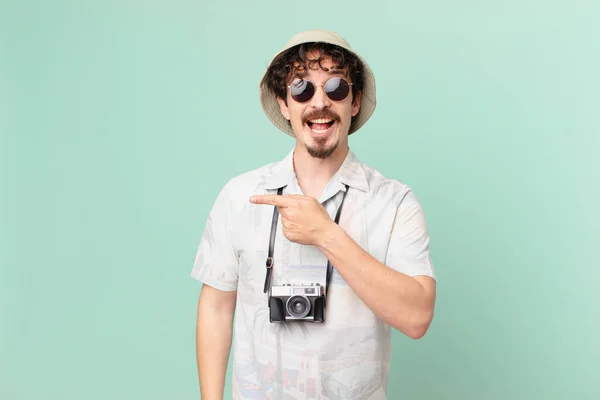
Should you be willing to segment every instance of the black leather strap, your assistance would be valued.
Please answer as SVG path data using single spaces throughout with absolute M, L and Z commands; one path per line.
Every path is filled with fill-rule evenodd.
M 274 206 L 270 236 L 269 246 L 268 251 L 268 256 L 266 262 L 266 276 L 264 286 L 264 294 L 269 290 L 271 284 L 272 274 L 272 270 L 274 262 L 273 253 L 274 255 L 274 247 L 276 232 L 276 228 L 279 214 L 278 211 L 278 207 Z M 278 189 L 277 195 L 281 195 L 283 191 L 283 187 Z
M 326 283 L 325 290 L 325 299 L 327 298 L 329 286 L 333 269 L 331 262 L 330 262 L 328 258 L 327 267 Z M 334 222 L 339 225 L 339 220 L 346 195 L 349 189 L 348 185 L 346 185 L 346 190 L 343 195 L 342 198 L 340 205 L 338 208 L 335 218 Z M 326 300 L 324 304 L 326 308 L 327 301 L 326 303 Z
M 272 276 L 272 272 L 274 261 L 273 257 L 277 223 L 279 215 L 277 206 L 274 206 L 271 228 L 268 255 L 266 262 L 266 276 L 263 290 L 265 294 L 270 289 Z M 349 185 L 345 185 L 346 189 L 343 195 L 334 220 L 335 224 L 339 224 L 339 220 L 346 195 L 349 189 Z M 333 269 L 331 262 L 328 259 L 325 291 L 325 295 L 327 295 Z M 283 191 L 283 187 L 278 189 L 277 195 L 281 195 Z

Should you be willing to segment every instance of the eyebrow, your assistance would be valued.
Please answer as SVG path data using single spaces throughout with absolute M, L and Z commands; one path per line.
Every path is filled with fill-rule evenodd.
M 348 72 L 346 70 L 345 72 L 343 68 L 334 68 L 336 69 L 330 68 L 329 71 L 327 71 L 328 74 L 332 76 L 341 76 L 345 77 L 346 76 Z
M 346 74 L 344 70 L 345 69 L 335 69 L 331 68 L 333 69 L 329 69 L 329 72 L 328 70 L 329 75 L 338 75 L 345 76 Z

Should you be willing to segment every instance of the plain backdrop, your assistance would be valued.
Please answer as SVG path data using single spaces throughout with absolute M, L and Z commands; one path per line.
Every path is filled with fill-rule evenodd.
M 599 399 L 600 387 L 598 219 L 600 126 L 600 4 L 596 1 L 360 1 L 329 2 L 136 0 L 72 1 L 1 0 L 0 5 L 0 109 L 2 192 L 0 303 L 0 398 L 4 400 L 191 399 L 199 398 L 195 354 L 196 304 L 201 285 L 188 276 L 207 215 L 220 188 L 230 177 L 286 156 L 294 141 L 269 124 L 258 102 L 258 83 L 271 57 L 298 31 L 315 28 L 336 30 L 368 60 L 376 75 L 378 106 L 372 118 L 349 142 L 361 161 L 411 186 L 422 203 L 430 230 L 432 255 L 438 276 L 438 297 L 435 318 L 427 335 L 416 342 L 395 332 L 388 398 L 468 400 Z M 228 371 L 226 399 L 231 395 Z

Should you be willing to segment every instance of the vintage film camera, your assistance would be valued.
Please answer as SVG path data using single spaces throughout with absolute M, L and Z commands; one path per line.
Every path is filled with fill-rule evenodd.
M 269 316 L 270 322 L 282 322 L 294 320 L 298 320 L 308 322 L 324 322 L 325 294 L 322 286 L 314 283 L 309 285 L 298 285 L 286 284 L 278 286 L 271 286 L 269 297 Z

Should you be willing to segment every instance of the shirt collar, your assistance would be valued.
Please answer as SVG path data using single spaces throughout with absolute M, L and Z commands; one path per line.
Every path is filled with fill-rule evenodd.
M 347 155 L 342 164 L 327 186 L 328 187 L 338 186 L 338 182 L 344 185 L 366 192 L 369 190 L 368 181 L 362 163 L 352 151 L 349 149 Z M 261 186 L 266 189 L 277 189 L 284 186 L 291 186 L 296 180 L 296 178 L 293 166 L 293 158 L 294 150 L 292 149 L 282 160 L 273 164 L 269 172 L 265 177 Z

